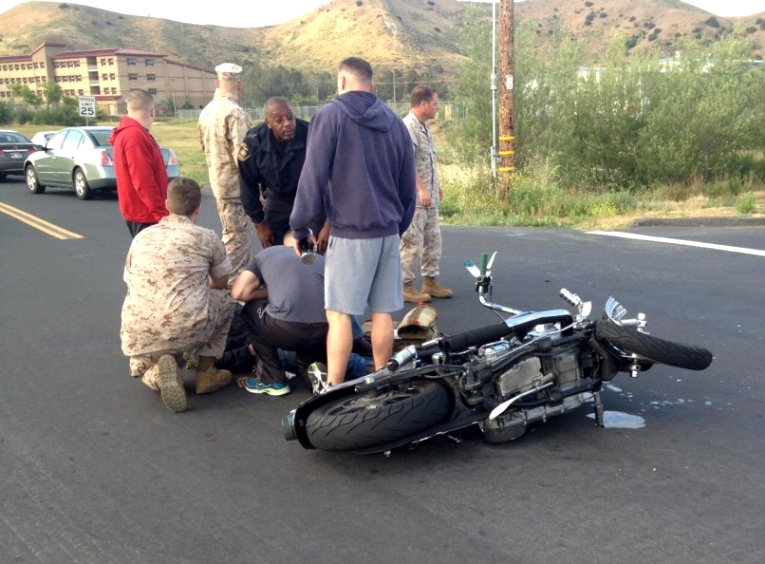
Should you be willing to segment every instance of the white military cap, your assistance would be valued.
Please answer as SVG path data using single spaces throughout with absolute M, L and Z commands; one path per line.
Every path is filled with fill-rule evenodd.
M 218 75 L 218 79 L 237 79 L 242 72 L 243 68 L 238 65 L 231 63 L 224 63 L 215 67 L 215 70 Z

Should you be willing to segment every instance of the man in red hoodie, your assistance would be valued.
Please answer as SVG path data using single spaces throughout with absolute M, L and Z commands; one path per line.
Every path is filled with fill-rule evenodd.
M 115 128 L 109 140 L 114 149 L 113 154 L 120 210 L 133 237 L 143 229 L 156 223 L 169 214 L 166 205 L 168 178 L 166 168 L 159 146 L 149 132 L 155 117 L 154 101 L 152 95 L 141 89 L 133 89 L 126 95 L 127 115 L 122 117 L 119 126 Z

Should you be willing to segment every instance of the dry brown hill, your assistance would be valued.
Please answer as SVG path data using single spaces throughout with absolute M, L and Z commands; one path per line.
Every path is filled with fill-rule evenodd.
M 466 3 L 453 0 L 335 0 L 300 17 L 276 26 L 253 28 L 236 28 L 186 24 L 158 18 L 130 16 L 71 3 L 27 2 L 0 14 L 0 55 L 23 54 L 45 41 L 63 42 L 74 50 L 93 48 L 130 47 L 160 52 L 180 61 L 210 67 L 224 60 L 246 61 L 259 59 L 270 64 L 305 69 L 332 71 L 340 58 L 353 54 L 363 55 L 375 64 L 427 67 L 436 74 L 441 67 L 448 72 L 459 58 L 458 41 Z M 713 40 L 731 34 L 747 38 L 755 58 L 765 56 L 765 14 L 739 18 L 717 17 L 677 0 L 528 0 L 515 5 L 516 20 L 535 22 L 537 37 L 542 48 L 556 30 L 565 29 L 588 46 L 587 58 L 581 64 L 596 64 L 616 29 L 623 31 L 632 45 L 660 45 L 665 53 L 673 53 L 676 40 L 683 36 L 699 36 Z M 490 18 L 490 4 L 479 4 L 483 18 Z

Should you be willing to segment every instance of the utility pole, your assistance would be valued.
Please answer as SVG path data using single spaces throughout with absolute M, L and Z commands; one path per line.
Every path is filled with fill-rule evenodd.
M 497 39 L 496 10 L 497 0 L 492 0 L 492 41 L 491 45 L 492 53 L 492 67 L 491 82 L 490 86 L 491 90 L 492 106 L 492 145 L 490 151 L 492 179 L 496 187 L 498 173 L 497 169 L 499 157 L 498 152 L 497 121 L 498 94 L 497 55 Z
M 512 184 L 512 175 L 515 170 L 515 133 L 514 110 L 514 0 L 501 0 L 499 25 L 500 31 L 500 98 L 499 149 L 500 165 L 497 170 L 501 173 L 498 185 L 500 197 L 506 198 Z

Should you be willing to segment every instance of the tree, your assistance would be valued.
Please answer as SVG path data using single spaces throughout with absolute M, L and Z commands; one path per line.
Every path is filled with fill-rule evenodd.
M 60 85 L 50 81 L 42 84 L 42 87 L 47 106 L 49 110 L 51 105 L 58 105 L 61 101 L 63 97 L 63 90 Z
M 490 78 L 492 73 L 491 30 L 491 22 L 481 19 L 479 7 L 469 4 L 464 13 L 462 34 L 460 40 L 460 48 L 464 57 L 457 70 L 455 83 L 451 91 L 455 103 L 466 108 L 467 118 L 454 123 L 457 152 L 464 162 L 473 162 L 478 159 L 489 163 L 490 149 L 492 141 L 492 103 Z
M 14 97 L 20 98 L 26 103 L 33 106 L 36 110 L 42 103 L 41 97 L 36 94 L 26 85 L 15 83 L 10 85 L 10 90 Z

